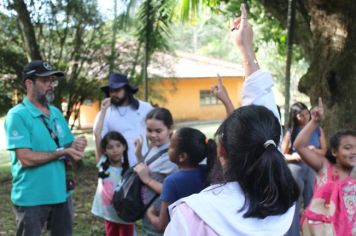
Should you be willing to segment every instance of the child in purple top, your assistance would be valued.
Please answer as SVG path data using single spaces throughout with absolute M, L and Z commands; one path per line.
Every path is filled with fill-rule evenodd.
M 208 166 L 200 165 L 198 164 L 205 158 L 207 158 L 208 164 L 215 159 L 216 153 L 216 143 L 212 140 L 206 141 L 206 138 L 204 134 L 198 130 L 191 128 L 180 128 L 172 137 L 168 153 L 171 161 L 175 163 L 179 167 L 179 171 L 176 172 L 167 177 L 164 181 L 161 197 L 161 208 L 159 214 L 152 207 L 147 210 L 147 215 L 152 224 L 159 230 L 164 230 L 169 221 L 168 210 L 168 206 L 181 198 L 186 197 L 199 192 L 207 186 L 207 180 Z

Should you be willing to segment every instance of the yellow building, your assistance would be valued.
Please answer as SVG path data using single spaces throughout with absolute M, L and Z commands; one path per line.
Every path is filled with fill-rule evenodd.
M 240 106 L 241 96 L 241 91 L 244 79 L 241 65 L 233 63 L 187 53 L 177 52 L 175 57 L 164 54 L 156 55 L 167 64 L 164 68 L 155 64 L 149 67 L 149 72 L 151 76 L 162 78 L 149 83 L 149 91 L 159 95 L 160 96 L 149 96 L 149 99 L 153 104 L 168 108 L 171 112 L 175 121 L 198 121 L 221 120 L 226 116 L 225 107 L 215 97 L 210 91 L 211 87 L 217 83 L 217 74 L 219 74 L 233 102 L 235 107 Z M 80 127 L 91 127 L 96 113 L 99 111 L 99 102 L 87 102 L 80 108 Z M 141 92 L 144 89 L 140 88 Z

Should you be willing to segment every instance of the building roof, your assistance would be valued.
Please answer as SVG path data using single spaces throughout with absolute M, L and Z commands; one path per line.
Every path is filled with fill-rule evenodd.
M 244 76 L 244 73 L 242 65 L 234 63 L 208 57 L 185 52 L 177 51 L 175 56 L 167 54 L 159 53 L 154 56 L 154 59 L 148 68 L 149 74 L 154 75 L 165 78 L 188 78 L 211 77 L 216 77 L 218 73 L 221 77 L 235 77 Z

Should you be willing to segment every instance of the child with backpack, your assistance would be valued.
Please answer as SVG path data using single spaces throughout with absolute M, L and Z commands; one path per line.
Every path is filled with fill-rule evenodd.
M 214 140 L 207 140 L 205 135 L 200 131 L 196 129 L 186 127 L 177 130 L 171 139 L 171 142 L 168 153 L 171 161 L 177 164 L 179 170 L 167 177 L 164 181 L 162 189 L 162 193 L 160 197 L 161 201 L 161 207 L 158 215 L 153 207 L 149 208 L 147 215 L 152 224 L 159 230 L 163 231 L 169 222 L 168 209 L 169 205 L 182 198 L 199 192 L 207 186 L 208 165 L 198 165 L 203 159 L 207 158 L 209 164 L 216 156 L 216 146 Z
M 155 108 L 149 112 L 146 117 L 147 137 L 150 143 L 150 148 L 148 152 L 145 156 L 145 158 L 142 157 L 141 152 L 142 140 L 136 140 L 136 155 L 139 163 L 133 168 L 137 173 L 144 184 L 142 191 L 143 201 L 146 205 L 153 195 L 159 195 L 162 191 L 162 183 L 167 176 L 177 170 L 177 165 L 170 161 L 168 154 L 168 149 L 170 144 L 170 140 L 173 130 L 173 118 L 169 110 L 165 108 Z M 142 223 L 143 227 L 142 231 L 143 235 L 151 235 L 155 236 L 159 235 L 163 235 L 163 232 L 156 229 L 149 221 L 146 214 L 143 219 Z M 155 160 L 147 166 L 144 162 L 148 161 L 158 153 L 167 150 Z M 151 204 L 159 211 L 160 202 L 159 198 Z
M 106 236 L 133 236 L 133 224 L 128 224 L 117 216 L 116 212 L 112 205 L 112 199 L 115 187 L 120 181 L 122 176 L 129 167 L 127 149 L 128 145 L 124 137 L 118 132 L 113 131 L 109 132 L 101 139 L 101 132 L 106 109 L 110 104 L 110 100 L 104 99 L 101 106 L 101 111 L 98 124 L 94 132 L 96 144 L 97 152 L 100 158 L 97 161 L 97 167 L 99 171 L 97 188 L 92 206 L 92 213 L 97 216 L 104 219 Z
M 308 148 L 308 141 L 311 137 L 313 133 L 319 126 L 324 117 L 323 105 L 320 97 L 319 99 L 319 106 L 311 111 L 312 118 L 306 126 L 299 133 L 294 143 L 295 148 L 303 160 L 312 168 L 317 172 L 317 180 L 314 189 L 314 194 L 309 204 L 303 213 L 301 219 L 301 228 L 304 235 L 325 235 L 350 236 L 356 234 L 356 180 L 352 176 L 352 170 L 356 165 L 356 129 L 341 130 L 335 133 L 330 139 L 330 149 L 327 153 L 325 158 L 319 154 Z

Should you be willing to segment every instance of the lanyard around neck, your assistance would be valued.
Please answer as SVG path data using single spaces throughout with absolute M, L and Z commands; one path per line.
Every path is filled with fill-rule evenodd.
M 54 141 L 56 144 L 59 149 L 60 147 L 59 141 L 58 137 L 49 126 L 47 122 L 45 120 L 44 115 L 41 115 L 40 118 L 49 132 L 51 137 Z
M 47 129 L 50 134 L 51 138 L 53 139 L 59 149 L 61 147 L 59 141 L 58 137 L 49 126 L 47 122 L 45 120 L 45 116 L 42 114 L 41 113 L 40 118 L 41 120 Z M 25 106 L 24 102 L 21 102 L 23 106 L 27 108 L 28 109 L 26 105 Z

